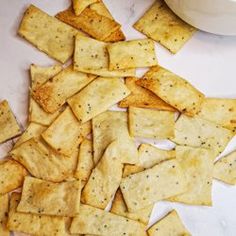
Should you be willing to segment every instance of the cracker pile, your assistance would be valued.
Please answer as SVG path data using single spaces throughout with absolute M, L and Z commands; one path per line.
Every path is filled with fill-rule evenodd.
M 30 4 L 24 15 L 18 33 L 39 49 L 63 64 L 73 56 L 72 64 L 66 66 L 58 65 L 43 67 L 34 64 L 30 66 L 31 86 L 29 90 L 29 104 L 28 125 L 23 134 L 6 100 L 0 103 L 0 143 L 19 136 L 8 156 L 0 162 L 0 236 L 9 236 L 11 231 L 25 233 L 36 236 L 98 235 L 103 236 L 142 236 L 191 235 L 174 209 L 149 228 L 148 224 L 154 204 L 162 200 L 187 204 L 212 206 L 212 182 L 214 178 L 229 184 L 236 184 L 236 151 L 215 162 L 218 155 L 224 150 L 236 131 L 236 99 L 208 98 L 185 79 L 158 65 L 153 40 L 158 41 L 174 53 L 179 50 L 195 30 L 174 15 L 161 0 L 157 1 L 134 26 L 150 38 L 122 42 L 125 38 L 121 30 L 121 25 L 117 23 L 101 0 L 73 0 L 71 7 L 53 17 Z M 162 140 L 170 140 L 177 145 L 173 150 L 163 150 L 147 143 L 142 143 L 137 147 L 135 137 Z M 135 77 L 135 70 L 140 67 L 147 67 L 148 71 L 140 78 Z M 124 110 L 116 111 L 109 109 L 117 104 Z

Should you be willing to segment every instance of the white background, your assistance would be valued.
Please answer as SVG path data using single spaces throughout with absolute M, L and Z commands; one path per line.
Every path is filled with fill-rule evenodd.
M 8 100 L 22 127 L 26 125 L 27 118 L 28 96 L 29 76 L 28 70 L 31 63 L 47 66 L 53 64 L 54 61 L 17 36 L 17 29 L 23 12 L 29 3 L 34 4 L 50 14 L 53 15 L 69 6 L 70 2 L 66 0 L 0 0 L 0 100 L 4 99 Z M 172 55 L 165 49 L 159 45 L 156 45 L 157 56 L 159 60 L 159 64 L 184 77 L 208 96 L 214 96 L 236 98 L 236 37 L 229 37 L 217 36 L 202 32 L 198 32 L 184 47 L 177 55 Z M 177 209 L 185 224 L 190 231 L 195 236 L 236 236 L 236 187 L 232 186 L 228 186 L 214 180 L 213 189 L 213 207 L 203 207 L 187 206 L 179 204 L 172 204 L 164 202 L 156 204 L 155 211 L 152 216 L 151 223 L 163 216 L 167 211 L 173 208 Z M 154 0 L 105 0 L 106 3 L 116 20 L 122 24 L 125 33 L 128 39 L 142 38 L 145 37 L 132 28 L 132 24 L 140 17 L 151 4 Z M 11 141 L 0 146 L 0 157 L 4 157 L 11 146 Z M 230 144 L 223 154 L 236 149 L 236 138 Z

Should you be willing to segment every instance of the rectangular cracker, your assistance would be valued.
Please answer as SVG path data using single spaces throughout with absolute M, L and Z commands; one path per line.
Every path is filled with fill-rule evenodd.
M 213 163 L 215 156 L 213 151 L 208 149 L 196 148 L 181 146 L 176 146 L 176 158 L 179 162 L 184 171 L 186 178 L 188 181 L 188 190 L 184 193 L 170 198 L 169 201 L 179 202 L 191 205 L 202 205 L 211 206 L 212 204 L 211 194 L 212 190 L 213 165 Z
M 72 56 L 74 48 L 74 37 L 79 31 L 68 25 L 49 15 L 33 5 L 30 5 L 25 12 L 18 31 L 19 35 L 24 38 L 38 48 L 39 50 L 44 52 L 51 57 L 63 63 L 64 63 Z
M 131 135 L 137 137 L 164 139 L 173 138 L 174 136 L 175 117 L 175 113 L 173 112 L 166 111 L 162 111 L 147 109 L 143 108 L 129 107 L 129 130 Z
M 225 148 L 234 135 L 231 131 L 213 123 L 209 121 L 196 117 L 188 117 L 182 114 L 175 124 L 175 137 L 172 141 L 180 145 L 185 145 L 195 147 L 199 147 L 211 149 L 215 150 L 215 156 L 222 152 Z
M 81 14 L 84 10 L 92 4 L 99 2 L 101 1 L 99 0 L 72 0 L 73 8 L 74 11 L 77 16 Z
M 78 35 L 77 36 L 75 41 L 74 64 L 74 68 L 75 70 L 98 75 L 108 77 L 113 77 L 134 76 L 135 74 L 135 70 L 131 69 L 125 70 L 117 70 L 109 71 L 108 67 L 109 65 L 109 58 L 108 53 L 106 47 L 108 44 L 97 40 L 82 36 Z
M 203 119 L 211 121 L 216 123 L 235 132 L 236 130 L 236 99 L 213 98 L 212 98 L 207 98 L 203 101 L 200 112 L 198 114 L 199 117 Z
M 65 103 L 67 99 L 75 94 L 93 80 L 95 79 L 95 76 L 79 72 L 73 70 L 72 66 L 69 66 L 63 70 L 58 74 L 50 80 L 35 90 L 33 94 L 33 98 L 37 101 L 44 110 L 49 113 L 53 113 L 59 109 Z
M 134 77 L 129 77 L 125 79 L 125 83 L 128 88 L 131 92 L 131 94 L 120 102 L 119 103 L 119 107 L 124 108 L 131 106 L 143 108 L 155 108 L 160 110 L 175 111 L 177 110 L 165 102 L 153 93 L 150 91 L 137 85 L 136 82 L 138 79 Z
M 0 165 L 0 195 L 3 194 L 5 194 L 14 190 L 22 186 L 23 184 L 24 178 L 27 174 L 27 172 L 25 168 L 14 160 L 1 160 Z
M 112 202 L 112 206 L 110 212 L 127 218 L 133 220 L 137 221 L 146 225 L 148 224 L 152 212 L 153 206 L 153 205 L 150 206 L 140 210 L 133 212 L 128 212 L 127 206 L 126 205 L 122 194 L 120 189 L 118 189 Z
M 191 116 L 195 115 L 200 111 L 201 105 L 205 97 L 202 93 L 192 86 L 189 82 L 168 70 L 160 66 L 156 66 L 151 68 L 141 79 L 136 82 L 138 85 L 143 87 L 151 91 L 162 99 L 167 103 L 179 110 L 181 112 Z
M 157 222 L 148 229 L 148 235 L 151 236 L 161 236 L 172 235 L 191 236 L 191 235 L 187 229 L 186 229 L 181 220 L 178 214 L 175 210 L 173 210 L 170 212 Z
M 63 217 L 51 216 L 41 215 L 43 216 L 32 214 L 17 212 L 17 207 L 20 201 L 21 195 L 18 193 L 14 192 L 11 196 L 9 217 L 7 227 L 12 231 L 14 231 L 26 233 L 32 235 L 39 236 L 43 235 L 46 236 L 50 236 L 54 235 L 57 236 L 68 235 L 66 231 L 66 227 L 67 219 Z
M 157 60 L 155 52 L 155 46 L 153 41 L 149 39 L 141 39 L 139 40 L 135 40 L 123 42 L 118 42 L 111 44 L 108 45 L 107 48 L 109 55 L 109 70 L 127 69 L 141 67 L 149 67 L 157 65 Z
M 86 136 L 88 135 L 83 132 L 83 126 L 87 126 L 89 124 L 85 123 L 81 125 L 78 121 L 73 113 L 69 107 L 67 107 L 58 117 L 42 134 L 43 139 L 53 148 L 58 152 L 65 155 L 70 156 L 77 149 L 79 145 L 82 141 L 85 135 Z
M 57 18 L 65 23 L 70 25 L 75 28 L 79 30 L 81 30 L 93 38 L 103 41 L 105 39 L 111 34 L 116 31 L 120 29 L 121 25 L 116 22 L 115 20 L 99 14 L 95 11 L 90 8 L 86 8 L 79 16 L 76 16 L 73 11 L 72 8 L 68 8 L 68 9 L 58 13 L 56 16 Z
M 81 180 L 82 181 L 87 181 L 90 175 L 93 168 L 94 168 L 93 155 L 93 148 L 92 141 L 87 139 L 84 139 L 80 146 L 79 151 L 77 166 L 75 173 L 75 176 L 76 178 Z
M 101 113 L 105 111 L 118 102 L 130 94 L 130 92 L 120 79 L 116 78 L 104 78 L 100 77 L 91 83 L 85 88 L 81 91 L 72 97 L 67 101 L 69 105 L 79 121 L 79 122 L 83 123 L 91 119 Z
M 7 221 L 8 213 L 9 203 L 9 199 L 8 194 L 4 194 L 6 195 L 0 195 L 0 235 L 3 236 L 10 236 L 10 232 L 8 228 L 7 230 Z
M 182 20 L 172 12 L 163 0 L 157 0 L 145 14 L 134 24 L 134 28 L 144 34 L 148 37 L 160 43 L 161 44 L 173 53 L 177 53 L 183 46 L 192 36 L 195 33 L 196 29 L 188 24 Z
M 43 215 L 49 215 L 60 216 L 73 217 L 79 213 L 80 199 L 81 190 L 80 181 L 73 181 L 58 183 L 53 183 L 39 179 L 31 177 L 25 177 L 21 199 L 16 211 L 22 212 Z
M 73 219 L 70 230 L 72 234 L 83 234 L 106 235 L 111 235 L 115 236 L 128 235 L 132 236 L 136 235 L 141 236 L 147 236 L 145 229 L 145 225 L 142 224 L 136 221 L 131 220 L 99 209 L 86 205 L 81 205 L 80 210 L 80 214 Z
M 34 138 L 40 137 L 43 132 L 44 131 L 48 128 L 47 127 L 36 123 L 29 123 L 28 127 L 27 128 L 17 141 L 14 146 L 14 148 L 34 137 L 36 137 Z
M 228 184 L 235 185 L 236 185 L 236 151 L 234 151 L 218 160 L 214 165 L 214 169 L 213 176 L 215 179 L 222 181 Z
M 76 167 L 78 151 L 74 154 L 69 157 L 62 155 L 60 155 L 53 150 L 44 143 L 36 139 L 33 138 L 23 143 L 13 150 L 10 153 L 13 158 L 24 166 L 25 166 L 32 176 L 49 181 L 56 182 L 60 182 L 66 179 L 73 174 Z
M 121 144 L 123 148 L 121 149 L 123 158 L 122 163 L 128 163 L 133 164 L 138 163 L 138 153 L 133 139 L 130 137 L 128 129 L 128 119 L 127 112 L 115 111 L 107 111 L 93 118 L 92 122 L 93 138 L 94 162 L 96 164 L 102 156 L 106 148 L 112 141 L 116 140 L 120 140 Z
M 172 160 L 165 161 L 151 168 L 139 173 L 131 175 L 123 179 L 122 180 L 120 187 L 126 203 L 128 208 L 132 212 L 144 208 L 158 201 L 166 199 L 184 192 L 187 190 L 187 184 L 183 170 L 177 160 L 174 159 Z
M 0 131 L 1 129 L 0 136 L 0 143 L 2 143 L 21 134 L 21 131 L 19 126 L 13 113 L 12 112 L 10 107 L 7 101 L 5 100 L 1 102 L 0 103 Z
M 95 168 L 93 169 L 91 174 L 82 192 L 81 199 L 82 203 L 101 209 L 105 209 L 108 204 L 119 187 L 122 177 L 123 165 L 121 161 L 122 157 L 120 151 L 120 146 L 118 142 L 115 141 L 109 144 L 104 153 L 102 157 L 99 161 Z

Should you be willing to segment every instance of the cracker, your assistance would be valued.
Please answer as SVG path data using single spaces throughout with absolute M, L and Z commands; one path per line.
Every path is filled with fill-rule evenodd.
M 90 176 L 88 181 L 85 186 L 82 193 L 81 199 L 84 204 L 90 205 L 101 209 L 105 209 L 108 204 L 119 187 L 122 177 L 123 165 L 121 161 L 122 156 L 121 155 L 120 148 L 121 148 L 118 142 L 114 141 L 107 147 L 102 157 L 96 166 L 93 170 Z
M 53 77 L 60 72 L 64 68 L 60 65 L 55 65 L 47 67 L 44 67 L 33 64 L 31 64 L 30 69 L 31 85 L 31 89 L 34 90 L 39 87 L 51 78 Z
M 235 185 L 236 185 L 236 151 L 235 151 L 223 157 L 214 164 L 214 170 L 213 177 L 228 184 Z
M 95 165 L 102 156 L 106 148 L 112 141 L 116 140 L 120 140 L 121 144 L 123 148 L 121 149 L 123 158 L 122 162 L 127 163 L 134 164 L 138 162 L 138 153 L 133 139 L 130 137 L 128 129 L 128 118 L 126 112 L 116 111 L 107 111 L 97 116 L 92 120 L 93 139 L 94 161 Z
M 187 189 L 187 183 L 185 178 L 184 173 L 180 165 L 176 159 L 165 161 L 151 168 L 139 173 L 131 175 L 123 179 L 122 180 L 120 187 L 126 203 L 128 208 L 132 212 L 144 208 L 153 204 L 157 201 L 163 200 L 173 196 L 177 195 L 186 191 Z
M 174 108 L 165 102 L 153 93 L 150 91 L 140 86 L 136 85 L 136 81 L 138 81 L 138 79 L 134 77 L 129 77 L 125 79 L 125 83 L 128 88 L 131 92 L 131 94 L 126 98 L 119 102 L 119 107 L 126 108 L 130 106 L 138 107 L 143 108 L 155 108 L 160 110 L 175 111 L 176 111 L 175 108 Z
M 62 154 L 70 156 L 76 150 L 83 139 L 83 138 L 88 135 L 83 133 L 83 126 L 87 126 L 89 124 L 85 123 L 81 125 L 78 121 L 69 107 L 67 107 L 64 112 L 61 113 L 58 117 L 42 134 L 42 136 L 47 143 L 58 152 Z
M 113 42 L 124 41 L 126 38 L 124 34 L 121 29 L 119 29 L 109 35 L 109 36 L 102 41 L 106 42 Z
M 203 102 L 199 113 L 198 116 L 206 120 L 208 120 L 216 123 L 235 132 L 236 130 L 236 99 L 213 98 L 212 98 L 206 98 Z
M 6 226 L 7 222 L 8 210 L 9 199 L 8 194 L 4 194 L 6 195 L 0 195 L 0 235 L 3 236 L 10 236 L 10 232 L 8 228 L 7 230 L 7 224 Z
M 93 156 L 93 152 L 92 141 L 87 139 L 85 139 L 81 144 L 79 149 L 79 153 L 78 158 L 77 168 L 75 172 L 75 176 L 76 178 L 81 180 L 82 181 L 87 181 L 90 175 L 92 170 L 94 167 Z
M 7 227 L 12 231 L 14 231 L 26 233 L 31 235 L 40 236 L 42 235 L 46 236 L 50 236 L 54 235 L 57 236 L 68 235 L 66 231 L 66 225 L 67 219 L 63 217 L 51 216 L 41 215 L 43 216 L 32 214 L 17 212 L 17 207 L 20 201 L 21 195 L 18 193 L 14 192 L 11 196 L 9 217 Z
M 14 148 L 34 137 L 36 138 L 41 136 L 40 135 L 44 132 L 42 131 L 45 131 L 47 127 L 36 123 L 30 123 L 27 128 L 17 141 L 14 146 Z
M 157 0 L 145 14 L 134 24 L 134 28 L 144 34 L 148 37 L 160 43 L 161 44 L 173 53 L 177 53 L 183 46 L 192 36 L 195 33 L 196 29 L 188 24 L 182 20 L 172 12 L 163 0 Z
M 69 157 L 60 155 L 50 148 L 45 144 L 38 140 L 33 138 L 23 143 L 13 150 L 10 153 L 13 158 L 24 166 L 30 172 L 32 176 L 45 180 L 55 182 L 60 182 L 66 179 L 71 175 L 72 175 L 76 167 L 77 159 L 77 152 Z
M 142 224 L 136 221 L 131 220 L 99 209 L 86 205 L 81 205 L 80 210 L 80 214 L 73 219 L 70 231 L 73 234 L 84 234 L 107 235 L 111 235 L 115 236 L 126 235 L 135 236 L 133 235 L 143 236 L 147 236 L 145 229 L 145 225 Z
M 129 107 L 129 127 L 130 133 L 132 136 L 149 138 L 164 139 L 173 138 L 174 136 L 175 117 L 175 113 L 167 111 L 162 111 L 147 109 L 143 108 Z
M 5 194 L 14 190 L 22 186 L 24 179 L 24 178 L 27 174 L 27 172 L 25 168 L 15 161 L 11 160 L 2 160 L 0 163 L 0 195 L 3 194 Z
M 66 10 L 58 13 L 56 16 L 58 19 L 70 25 L 79 30 L 81 30 L 93 38 L 97 39 L 102 41 L 108 37 L 111 33 L 115 32 L 120 29 L 121 26 L 117 22 L 112 19 L 108 18 L 105 16 L 99 14 L 95 11 L 89 8 L 87 8 L 78 16 L 76 16 L 71 8 L 70 8 Z
M 2 143 L 21 134 L 21 131 L 19 126 L 15 118 L 7 101 L 5 100 L 0 103 L 0 131 L 1 129 L 0 136 L 0 143 Z
M 234 135 L 231 131 L 213 123 L 196 117 L 193 118 L 183 115 L 182 114 L 175 124 L 175 138 L 171 140 L 180 145 L 185 145 L 195 147 L 199 147 L 211 149 L 215 150 L 215 156 L 222 152 L 225 148 Z
M 132 174 L 133 174 L 144 171 L 145 169 L 144 167 L 140 166 L 140 163 L 136 164 L 138 165 L 125 164 L 123 171 L 123 173 L 122 177 L 124 178 Z
M 83 123 L 91 119 L 101 113 L 105 111 L 131 93 L 127 88 L 121 81 L 120 79 L 116 78 L 98 78 L 81 91 L 74 96 L 68 99 L 68 103 L 74 113 L 79 121 L 79 122 Z
M 102 1 L 97 1 L 99 2 L 90 5 L 89 8 L 97 12 L 100 15 L 108 17 L 106 18 L 114 19 L 110 12 L 106 6 Z
M 179 162 L 184 171 L 186 178 L 188 181 L 188 190 L 184 193 L 173 197 L 168 200 L 193 205 L 202 205 L 211 206 L 212 204 L 211 194 L 212 190 L 213 165 L 213 163 L 215 156 L 213 151 L 211 150 L 181 146 L 176 146 L 176 158 Z
M 189 236 L 191 235 L 187 229 L 186 229 L 181 220 L 178 214 L 175 210 L 173 210 L 170 212 L 157 222 L 148 229 L 148 235 L 151 236 L 160 236 L 173 235 Z
M 118 189 L 112 202 L 111 213 L 113 213 L 127 218 L 133 220 L 138 221 L 146 225 L 148 224 L 151 214 L 153 207 L 153 205 L 150 206 L 143 209 L 139 210 L 135 212 L 128 212 L 128 210 L 124 200 L 121 192 L 120 189 Z
M 20 202 L 17 208 L 17 211 L 22 212 L 42 215 L 46 215 L 63 216 L 72 217 L 79 213 L 80 200 L 80 196 L 81 190 L 80 181 L 73 181 L 58 183 L 53 183 L 39 179 L 31 177 L 26 177 L 24 182 L 22 194 Z
M 112 70 L 125 69 L 141 67 L 148 67 L 157 65 L 157 61 L 155 51 L 154 43 L 152 40 L 148 39 L 143 39 L 139 40 L 135 40 L 123 42 L 119 42 L 108 45 L 107 48 L 109 55 L 109 69 Z
M 31 4 L 25 12 L 18 31 L 19 35 L 27 40 L 35 46 L 40 50 L 44 52 L 51 57 L 63 63 L 64 63 L 72 56 L 74 48 L 74 37 L 79 31 L 42 11 L 38 8 Z
M 72 0 L 73 6 L 74 11 L 77 16 L 81 14 L 84 10 L 92 4 L 99 2 L 101 0 Z
M 73 66 L 68 66 L 67 68 L 63 70 L 58 74 L 50 80 L 38 88 L 36 90 L 33 94 L 33 97 L 40 105 L 46 112 L 53 113 L 59 109 L 65 103 L 67 99 L 75 94 L 93 80 L 95 79 L 95 76 L 89 75 L 79 72 L 74 71 L 72 67 Z
M 190 84 L 189 82 L 168 70 L 159 66 L 157 66 L 150 69 L 143 77 L 143 78 L 137 81 L 138 85 L 150 90 L 166 102 L 177 109 L 181 112 L 186 114 L 192 116 L 196 115 L 199 111 L 204 98 L 204 95 Z
M 125 70 L 117 70 L 109 71 L 108 67 L 109 63 L 109 58 L 108 53 L 106 47 L 107 45 L 108 44 L 97 40 L 82 36 L 78 35 L 76 38 L 75 44 L 74 63 L 74 68 L 75 70 L 98 75 L 108 77 L 116 77 L 131 76 L 135 75 L 135 70 L 131 69 Z

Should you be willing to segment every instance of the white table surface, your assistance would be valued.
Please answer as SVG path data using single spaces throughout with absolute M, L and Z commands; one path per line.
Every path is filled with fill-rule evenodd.
M 16 32 L 23 12 L 28 4 L 32 3 L 49 13 L 53 15 L 67 7 L 71 1 L 61 0 L 0 0 L 0 100 L 4 99 L 8 100 L 21 125 L 25 127 L 27 119 L 28 97 L 29 75 L 28 70 L 31 63 L 47 66 L 56 62 L 36 49 L 24 40 L 17 36 Z M 172 55 L 160 45 L 156 45 L 157 56 L 159 60 L 159 64 L 184 77 L 208 96 L 214 96 L 236 98 L 236 37 L 226 37 L 213 35 L 202 32 L 198 32 L 194 36 L 177 55 Z M 193 236 L 236 236 L 236 186 L 229 186 L 214 180 L 213 189 L 213 207 L 202 207 L 190 206 L 161 202 L 156 205 L 151 218 L 150 225 L 161 217 L 171 209 L 174 208 L 178 211 L 183 221 Z M 106 3 L 116 20 L 122 24 L 125 33 L 128 39 L 144 38 L 144 36 L 132 28 L 132 24 L 143 14 L 148 7 L 152 4 L 153 0 L 105 0 Z M 5 156 L 7 152 L 11 147 L 11 140 L 7 143 L 0 146 L 0 158 Z M 233 139 L 222 155 L 236 149 L 236 139 Z

